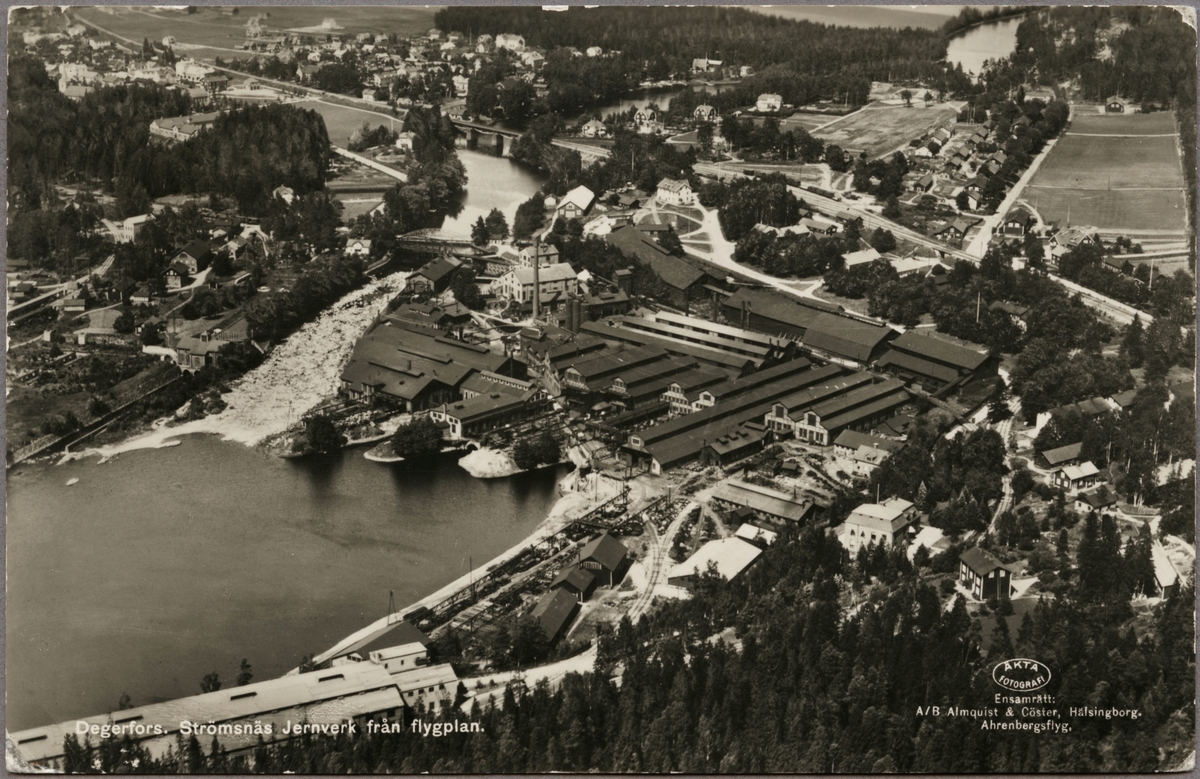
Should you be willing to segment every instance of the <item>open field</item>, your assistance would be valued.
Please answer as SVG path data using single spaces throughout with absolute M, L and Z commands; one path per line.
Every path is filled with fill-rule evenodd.
M 810 113 L 796 113 L 791 116 L 781 120 L 778 125 L 781 133 L 801 127 L 811 132 L 817 128 L 832 122 L 840 117 L 834 115 Z
M 1066 225 L 1069 216 L 1070 224 L 1095 226 L 1103 231 L 1138 229 L 1173 230 L 1183 235 L 1186 228 L 1186 200 L 1182 190 L 1116 190 L 1069 188 L 1055 188 L 1049 189 L 1030 186 L 1024 192 L 1023 199 L 1033 204 L 1043 220 Z
M 245 39 L 244 33 L 247 22 L 256 15 L 262 16 L 268 35 L 311 27 L 320 27 L 325 19 L 333 19 L 339 27 L 321 32 L 338 35 L 365 32 L 410 35 L 424 32 L 433 27 L 434 7 L 407 6 L 294 6 L 277 5 L 264 8 L 265 13 L 257 13 L 254 7 L 241 8 L 236 15 L 223 14 L 217 7 L 199 6 L 196 13 L 126 7 L 90 8 L 74 8 L 71 12 L 85 21 L 94 23 L 117 34 L 139 41 L 144 38 L 159 42 L 166 36 L 173 35 L 181 43 L 207 47 L 230 49 Z
M 871 158 L 896 150 L 929 130 L 953 119 L 957 113 L 952 107 L 941 105 L 925 108 L 920 101 L 915 101 L 912 107 L 896 106 L 868 107 L 831 123 L 815 134 L 827 143 L 834 143 L 846 149 L 865 150 Z
M 317 100 L 306 100 L 293 104 L 299 107 L 314 110 L 324 118 L 331 143 L 343 147 L 348 146 L 352 133 L 360 128 L 365 121 L 373 128 L 380 125 L 394 126 L 397 131 L 403 126 L 401 120 L 393 119 L 387 115 L 364 108 L 337 105 Z
M 1084 113 L 1073 118 L 1071 129 L 1054 147 L 1024 193 L 1024 199 L 1034 205 L 1044 220 L 1093 225 L 1102 230 L 1137 230 L 1186 231 L 1187 223 L 1184 183 L 1176 139 L 1173 134 L 1173 122 L 1169 114 L 1108 116 Z
M 1083 113 L 1076 106 L 1069 133 L 1074 134 L 1098 134 L 1143 135 L 1175 134 L 1176 128 L 1172 115 L 1168 112 L 1161 112 L 1150 114 L 1117 114 Z

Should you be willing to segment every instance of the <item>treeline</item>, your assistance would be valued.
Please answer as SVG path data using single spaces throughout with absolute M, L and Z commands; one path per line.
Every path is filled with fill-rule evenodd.
M 528 46 L 550 50 L 545 72 L 550 93 L 545 110 L 563 110 L 602 103 L 644 79 L 657 80 L 690 73 L 693 59 L 707 57 L 735 66 L 748 65 L 758 72 L 728 93 L 713 97 L 718 101 L 736 100 L 742 107 L 762 92 L 780 93 L 788 103 L 801 104 L 824 98 L 864 103 L 871 81 L 923 80 L 940 85 L 947 93 L 967 88 L 971 82 L 959 72 L 945 68 L 945 36 L 933 30 L 834 27 L 754 13 L 745 9 L 710 7 L 679 8 L 609 7 L 594 8 L 573 7 L 564 12 L 549 13 L 536 7 L 482 8 L 451 7 L 439 11 L 434 20 L 440 28 L 492 34 L 517 33 L 524 36 Z M 614 53 L 605 58 L 578 58 L 551 50 L 571 46 L 581 51 L 593 45 Z
M 1029 13 L 1028 8 L 1018 6 L 996 7 L 983 11 L 974 6 L 966 6 L 960 13 L 943 24 L 941 31 L 948 38 L 952 37 L 959 32 L 974 26 Z
M 756 179 L 741 178 L 728 182 L 718 180 L 706 183 L 700 189 L 698 195 L 700 203 L 706 207 L 718 209 L 718 218 L 724 235 L 728 240 L 737 242 L 750 233 L 757 224 L 779 227 L 797 224 L 802 202 L 789 191 L 786 178 L 781 174 L 770 174 Z
M 1103 266 L 1104 250 L 1095 244 L 1082 244 L 1059 258 L 1057 270 L 1058 275 L 1158 317 L 1167 317 L 1182 325 L 1194 322 L 1194 305 L 1191 300 L 1195 293 L 1195 280 L 1192 275 L 1181 269 L 1171 276 L 1163 274 L 1156 275 L 1151 286 L 1151 264 L 1144 262 L 1137 264 L 1131 276 Z
M 276 341 L 286 337 L 293 329 L 315 317 L 318 313 L 344 295 L 362 285 L 365 280 L 365 265 L 361 258 L 334 255 L 315 259 L 308 264 L 292 286 L 284 291 L 273 291 L 260 294 L 246 305 L 246 315 L 254 339 Z
M 545 681 L 529 689 L 514 684 L 496 695 L 496 707 L 473 704 L 470 716 L 483 730 L 430 739 L 367 735 L 299 738 L 277 745 L 260 744 L 252 753 L 254 770 L 269 773 L 500 773 L 558 771 L 725 773 L 889 773 L 1146 772 L 1179 766 L 1193 748 L 1194 703 L 1193 588 L 1184 588 L 1176 597 L 1134 620 L 1128 600 L 1141 565 L 1134 550 L 1122 555 L 1114 528 L 1093 515 L 1085 520 L 1078 563 L 1060 597 L 1039 600 L 1014 630 L 995 614 L 970 615 L 961 596 L 948 609 L 923 574 L 956 562 L 934 558 L 927 568 L 911 565 L 902 551 L 872 549 L 851 561 L 838 542 L 819 528 L 788 532 L 743 575 L 729 584 L 714 576 L 700 578 L 691 600 L 668 602 L 635 625 L 626 620 L 600 639 L 595 673 L 569 674 L 553 692 Z M 1054 669 L 1045 693 L 1053 697 L 1068 733 L 983 730 L 977 717 L 923 715 L 924 707 L 996 708 L 989 666 L 999 658 L 1036 657 Z M 68 771 L 246 772 L 248 760 L 232 761 L 219 750 L 207 758 L 194 739 L 159 760 L 131 743 L 112 740 L 95 749 L 68 735 Z M 1071 707 L 1137 708 L 1138 718 L 1071 717 Z M 461 720 L 459 712 L 420 715 L 426 721 Z M 736 645 L 712 638 L 728 628 L 737 635 Z M 997 626 L 985 646 L 983 619 Z M 846 611 L 851 587 L 862 605 Z
M 220 116 L 209 129 L 180 144 L 152 143 L 148 125 L 156 118 L 187 115 L 195 109 L 187 95 L 161 86 L 125 85 L 96 89 L 77 104 L 63 98 L 37 58 L 18 56 L 10 67 L 9 160 L 10 183 L 20 195 L 19 206 L 39 207 L 59 180 L 95 181 L 116 197 L 118 217 L 147 212 L 152 198 L 181 193 L 213 193 L 235 197 L 243 213 L 261 214 L 275 188 L 283 184 L 301 193 L 323 188 L 330 151 L 324 121 L 316 112 L 278 105 L 235 109 Z

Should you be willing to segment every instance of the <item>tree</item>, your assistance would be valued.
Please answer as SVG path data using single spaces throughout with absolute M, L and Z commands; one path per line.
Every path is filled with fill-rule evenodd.
M 888 252 L 894 250 L 897 245 L 896 239 L 891 231 L 880 228 L 876 228 L 873 232 L 869 241 L 872 247 L 881 252 Z
M 489 230 L 483 216 L 479 216 L 473 225 L 471 231 L 471 242 L 477 246 L 483 246 L 487 244 L 489 240 Z
M 882 214 L 886 218 L 893 220 L 898 219 L 902 214 L 898 198 L 894 195 L 887 198 Z
M 319 454 L 327 454 L 335 452 L 345 445 L 347 439 L 336 427 L 330 418 L 320 414 L 306 418 L 303 436 L 308 452 Z
M 968 198 L 968 193 L 964 190 L 959 192 L 955 199 L 956 207 L 961 211 L 969 211 L 970 205 Z
M 913 94 L 909 89 L 903 89 L 900 94 L 901 98 L 905 101 L 906 106 L 911 108 L 912 104 L 912 100 Z
M 656 241 L 673 256 L 682 256 L 684 252 L 684 248 L 676 232 L 673 228 L 659 234 Z
M 505 215 L 497 208 L 493 208 L 487 217 L 485 222 L 489 236 L 498 236 L 500 240 L 504 240 L 508 238 L 509 234 L 509 229 Z
M 222 682 L 217 672 L 213 671 L 203 677 L 200 686 L 202 693 L 208 693 L 220 690 L 222 686 Z
M 392 437 L 392 443 L 394 454 L 406 460 L 417 460 L 437 454 L 442 448 L 442 431 L 429 417 L 422 417 L 400 426 Z
M 127 691 L 123 691 L 119 699 L 117 706 L 117 710 L 126 710 L 132 708 L 132 701 Z
M 515 215 L 512 232 L 515 239 L 521 240 L 530 238 L 533 233 L 541 228 L 545 218 L 545 194 L 537 192 L 519 206 Z
M 1127 328 L 1121 346 L 1121 354 L 1128 359 L 1131 367 L 1140 367 L 1145 359 L 1144 332 L 1140 317 L 1136 315 Z
M 239 670 L 235 683 L 236 686 L 245 686 L 250 683 L 253 677 L 251 666 L 246 658 L 243 658 L 240 663 Z
M 558 442 L 548 433 L 543 433 L 535 438 L 525 438 L 518 442 L 513 448 L 513 459 L 516 465 L 523 470 L 530 470 L 543 465 L 557 463 L 561 457 L 561 448 Z

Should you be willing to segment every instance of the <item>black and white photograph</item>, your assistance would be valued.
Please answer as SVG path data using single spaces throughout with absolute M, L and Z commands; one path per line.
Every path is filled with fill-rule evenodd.
M 1192 5 L 355 5 L 10 5 L 7 9 L 4 717 L 7 772 L 191 774 L 1155 774 L 1195 770 L 1197 19 Z

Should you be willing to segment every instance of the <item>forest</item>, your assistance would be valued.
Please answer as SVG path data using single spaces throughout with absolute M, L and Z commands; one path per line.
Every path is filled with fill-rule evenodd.
M 536 7 L 451 7 L 439 11 L 434 20 L 440 28 L 474 34 L 518 33 L 524 36 L 528 46 L 544 49 L 601 47 L 612 56 L 601 58 L 575 58 L 550 51 L 545 71 L 549 92 L 545 109 L 559 111 L 599 104 L 644 79 L 656 80 L 689 73 L 694 58 L 708 58 L 735 66 L 749 66 L 758 72 L 715 99 L 743 106 L 761 92 L 779 92 L 787 103 L 801 104 L 824 98 L 864 104 L 871 81 L 928 80 L 948 93 L 968 88 L 971 82 L 960 72 L 949 70 L 943 61 L 947 44 L 941 32 L 922 30 L 856 29 L 783 19 L 734 8 L 638 8 L 613 6 L 596 8 L 573 7 L 562 13 L 547 13 Z

